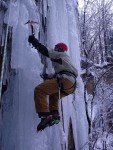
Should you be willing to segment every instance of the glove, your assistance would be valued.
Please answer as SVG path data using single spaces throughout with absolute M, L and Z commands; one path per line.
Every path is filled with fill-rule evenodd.
M 47 80 L 45 79 L 51 79 L 55 78 L 55 74 L 48 74 L 50 75 L 46 74 L 42 74 L 40 75 L 43 79 Z
M 46 74 L 41 74 L 40 76 L 42 77 L 40 78 L 47 79 L 48 79 L 48 74 L 44 73 Z
M 35 39 L 34 35 L 30 35 L 28 39 L 29 44 L 30 43 L 33 43 Z

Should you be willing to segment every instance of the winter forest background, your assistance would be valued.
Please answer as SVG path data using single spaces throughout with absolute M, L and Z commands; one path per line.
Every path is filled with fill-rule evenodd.
M 113 74 L 113 0 L 43 0 L 0 0 L 0 150 L 113 150 Z M 27 41 L 28 37 L 31 33 L 30 26 L 26 23 L 29 19 L 37 22 L 33 24 L 35 31 L 35 35 L 39 40 L 42 43 L 50 49 L 54 47 L 55 44 L 62 41 L 68 45 L 69 49 L 68 53 L 79 74 L 77 78 L 77 88 L 75 92 L 62 100 L 63 108 L 62 107 L 63 118 L 61 123 L 50 128 L 45 129 L 42 133 L 36 133 L 36 127 L 40 120 L 35 111 L 33 96 L 33 91 L 35 86 L 42 82 L 40 75 L 44 70 L 48 73 L 52 73 L 53 69 L 50 60 L 45 58 L 38 53 Z

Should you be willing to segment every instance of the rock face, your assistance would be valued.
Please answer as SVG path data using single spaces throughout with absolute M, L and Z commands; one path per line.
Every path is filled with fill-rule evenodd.
M 96 65 L 91 62 L 85 62 L 85 60 L 81 60 L 81 67 L 84 71 L 85 69 L 85 73 L 81 74 L 81 77 L 83 81 L 88 94 L 94 95 L 93 94 L 93 93 L 95 89 L 95 84 L 99 84 L 100 80 L 102 80 L 106 83 L 105 84 L 109 85 L 113 84 L 113 60 L 110 56 L 106 63 L 105 64 L 99 65 L 98 64 Z M 94 73 L 95 75 L 95 76 L 93 75 Z M 96 82 L 95 80 L 96 77 Z
M 88 74 L 85 73 L 81 75 L 81 77 L 86 87 L 87 93 L 93 95 L 94 87 L 94 76 L 91 74 L 92 73 Z

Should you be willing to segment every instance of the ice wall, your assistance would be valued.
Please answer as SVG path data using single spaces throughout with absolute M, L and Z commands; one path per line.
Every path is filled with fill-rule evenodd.
M 79 76 L 77 79 L 77 89 L 75 93 L 75 99 L 74 101 L 76 109 L 75 110 L 72 103 L 73 99 L 73 94 L 63 99 L 64 118 L 65 124 L 65 131 L 66 145 L 67 147 L 68 128 L 69 120 L 70 116 L 72 119 L 74 134 L 75 145 L 77 150 L 79 150 L 83 147 L 83 149 L 88 150 L 88 148 L 83 146 L 87 142 L 87 122 L 85 114 L 85 109 L 83 97 L 83 84 L 80 77 L 81 70 L 80 67 L 80 56 L 79 41 L 77 13 L 75 5 L 76 5 L 76 1 L 72 0 L 54 0 L 40 1 L 40 2 L 37 8 L 33 0 L 20 0 L 16 1 L 13 1 L 11 5 L 10 17 L 10 23 L 13 27 L 13 31 L 12 64 L 12 68 L 15 68 L 15 76 L 11 78 L 11 83 L 9 89 L 13 86 L 12 92 L 7 92 L 5 96 L 6 102 L 9 96 L 10 97 L 12 104 L 8 110 L 4 112 L 3 123 L 2 150 L 50 150 L 61 150 L 61 132 L 58 125 L 45 129 L 45 131 L 37 134 L 36 131 L 36 127 L 40 120 L 35 112 L 35 109 L 33 97 L 33 91 L 35 86 L 42 82 L 40 75 L 43 66 L 40 61 L 40 57 L 36 50 L 30 46 L 27 40 L 29 33 L 29 28 L 25 23 L 30 19 L 39 22 L 39 25 L 35 25 L 36 33 L 36 37 L 38 37 L 38 32 L 40 28 L 40 18 L 43 12 L 43 17 L 46 17 L 47 22 L 46 25 L 46 40 L 44 36 L 45 41 L 48 48 L 53 48 L 57 42 L 64 42 L 69 45 L 69 49 L 68 53 L 71 58 L 73 63 L 79 72 Z M 49 70 L 53 69 L 49 64 Z M 5 20 L 7 23 L 7 14 Z M 43 8 L 43 11 L 40 10 Z M 42 33 L 42 31 L 39 32 Z

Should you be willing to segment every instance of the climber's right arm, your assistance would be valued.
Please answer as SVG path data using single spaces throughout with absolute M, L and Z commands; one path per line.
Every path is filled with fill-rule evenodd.
M 30 43 L 42 54 L 47 57 L 49 57 L 49 53 L 47 48 L 43 45 L 40 43 L 39 42 L 32 34 L 30 37 L 29 35 L 28 42 Z

